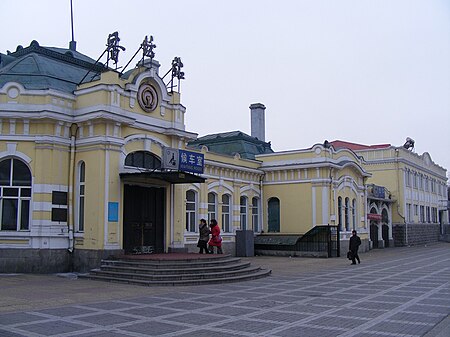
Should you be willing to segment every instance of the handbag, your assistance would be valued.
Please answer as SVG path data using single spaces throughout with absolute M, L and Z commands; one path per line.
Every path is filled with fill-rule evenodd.
M 353 259 L 353 253 L 350 251 L 348 251 L 347 256 L 348 259 L 351 260 Z

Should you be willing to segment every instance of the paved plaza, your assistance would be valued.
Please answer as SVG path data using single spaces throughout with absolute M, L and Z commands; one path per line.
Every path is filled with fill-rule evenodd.
M 266 278 L 238 283 L 182 287 L 147 287 L 78 279 L 69 275 L 12 275 L 0 274 L 0 336 L 59 336 L 102 337 L 155 336 L 231 337 L 236 336 L 305 337 L 353 337 L 411 337 L 415 336 L 438 337 L 450 337 L 450 243 L 439 243 L 427 246 L 394 248 L 371 251 L 361 255 L 361 265 L 351 265 L 345 257 L 326 259 L 276 257 L 260 257 L 248 258 L 253 264 L 272 269 L 272 275 Z

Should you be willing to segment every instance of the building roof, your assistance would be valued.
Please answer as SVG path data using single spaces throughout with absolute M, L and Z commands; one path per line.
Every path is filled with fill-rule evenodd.
M 235 155 L 237 152 L 242 158 L 249 159 L 254 159 L 255 155 L 262 154 L 273 153 L 270 142 L 265 142 L 260 140 L 255 137 L 250 136 L 240 131 L 233 131 L 229 132 L 212 134 L 197 138 L 197 139 L 189 142 L 187 146 L 198 149 L 204 146 L 208 147 L 208 150 L 212 152 L 228 155 Z
M 333 146 L 336 150 L 344 148 L 345 149 L 349 149 L 354 151 L 361 150 L 379 149 L 383 148 L 387 148 L 391 146 L 391 144 L 386 144 L 366 145 L 360 144 L 339 140 L 335 140 L 328 143 Z
M 99 78 L 99 73 L 106 69 L 103 64 L 97 63 L 92 59 L 74 50 L 50 47 L 41 47 L 37 41 L 32 41 L 29 47 L 18 46 L 15 52 L 8 52 L 7 55 L 0 53 L 0 87 L 9 82 L 16 82 L 31 90 L 38 90 L 53 89 L 69 93 L 73 93 L 84 76 L 88 74 L 83 82 L 88 82 Z

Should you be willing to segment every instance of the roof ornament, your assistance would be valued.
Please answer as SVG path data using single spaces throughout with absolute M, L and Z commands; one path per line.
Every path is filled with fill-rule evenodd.
M 108 67 L 109 66 L 109 62 L 110 60 L 114 61 L 114 63 L 116 67 L 116 71 L 118 68 L 117 64 L 120 50 L 125 51 L 125 47 L 119 45 L 120 39 L 118 35 L 118 31 L 108 35 L 107 43 L 106 45 L 107 49 L 106 49 L 108 53 L 106 66 Z
M 166 87 L 169 88 L 170 86 L 170 91 L 173 92 L 174 87 L 178 87 L 178 94 L 180 91 L 180 81 L 186 77 L 184 77 L 185 73 L 180 70 L 184 66 L 182 62 L 180 57 L 175 57 L 172 61 L 172 66 L 170 70 L 164 75 L 162 79 L 164 79 L 170 72 L 171 74 L 171 80 L 167 83 Z M 174 79 L 176 78 L 178 79 L 178 83 L 176 86 L 174 83 Z
M 157 46 L 153 43 L 153 39 L 154 40 L 152 35 L 151 34 L 149 39 L 147 35 L 145 37 L 139 48 L 123 69 L 120 74 L 120 76 L 122 75 L 128 66 L 140 51 L 142 50 L 142 57 L 140 61 L 138 62 L 137 66 L 142 65 L 144 65 L 145 56 L 146 57 L 150 58 L 150 66 L 147 68 L 152 69 L 153 59 L 156 53 L 153 51 L 156 47 Z
M 414 150 L 414 146 L 415 142 L 412 138 L 408 137 L 407 136 L 406 141 L 403 146 L 404 148 L 408 150 L 411 149 L 411 151 Z
M 110 67 L 109 66 L 109 61 L 112 60 L 116 66 L 115 70 L 119 69 L 117 65 L 118 61 L 118 57 L 121 50 L 124 51 L 126 50 L 125 47 L 119 45 L 120 39 L 117 31 L 108 35 L 107 41 L 106 48 L 100 56 L 81 80 L 78 85 L 82 84 L 85 79 L 98 63 L 105 53 L 107 53 L 107 57 L 106 68 Z M 96 71 L 93 75 L 91 80 L 100 72 Z

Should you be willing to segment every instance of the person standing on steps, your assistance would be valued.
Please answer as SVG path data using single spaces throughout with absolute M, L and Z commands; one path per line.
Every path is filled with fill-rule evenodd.
M 198 247 L 200 248 L 199 253 L 199 254 L 203 254 L 204 250 L 206 254 L 210 253 L 207 246 L 209 239 L 210 230 L 205 219 L 201 219 L 200 221 L 199 228 L 199 238 L 197 246 Z
M 349 245 L 349 251 L 351 251 L 352 265 L 355 265 L 357 259 L 359 265 L 360 262 L 360 259 L 358 253 L 359 246 L 361 245 L 361 240 L 357 234 L 356 230 L 353 230 L 352 233 L 352 237 L 350 238 Z
M 217 254 L 223 254 L 222 247 L 222 238 L 220 235 L 220 228 L 217 223 L 218 222 L 214 219 L 213 218 L 210 222 L 210 224 L 211 238 L 208 243 L 210 253 L 214 253 L 214 247 L 217 247 Z

